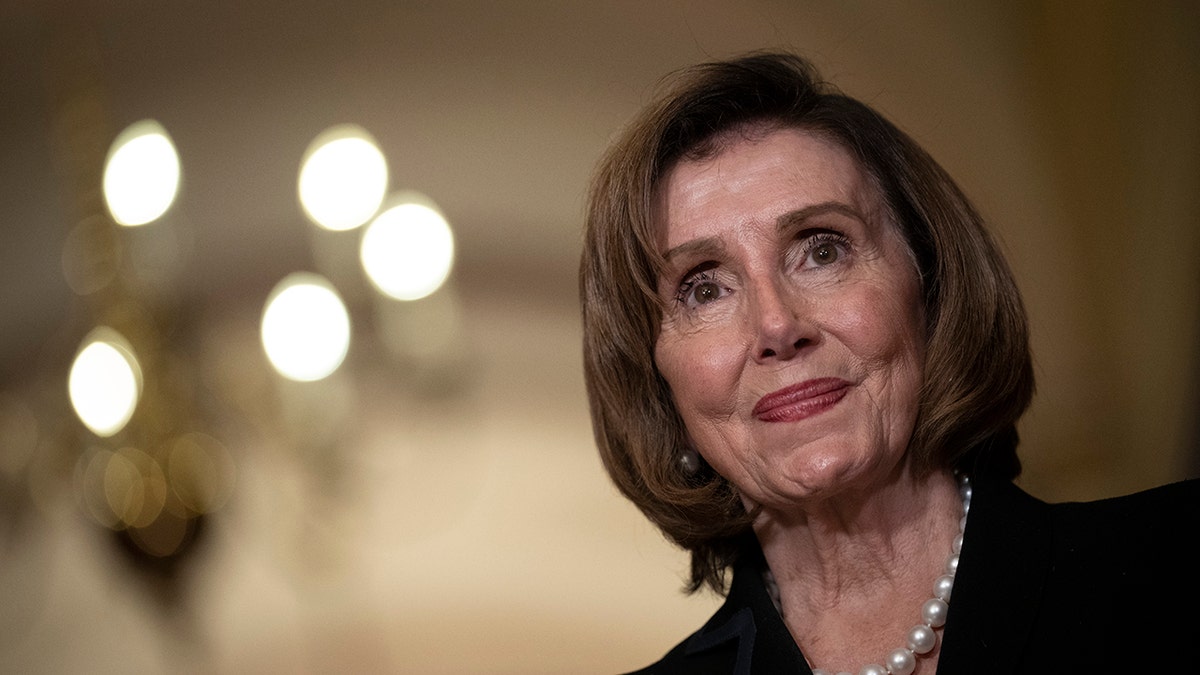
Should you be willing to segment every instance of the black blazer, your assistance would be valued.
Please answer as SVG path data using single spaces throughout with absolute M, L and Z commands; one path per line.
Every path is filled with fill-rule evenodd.
M 1007 482 L 976 482 L 947 621 L 943 631 L 937 674 L 1114 673 L 1200 673 L 1200 480 L 1191 480 L 1132 495 L 1086 503 L 1046 504 Z M 762 578 L 764 563 L 760 552 L 737 565 L 726 602 L 702 628 L 671 650 L 662 660 L 637 673 L 660 675 L 812 675 L 808 665 L 769 597 Z

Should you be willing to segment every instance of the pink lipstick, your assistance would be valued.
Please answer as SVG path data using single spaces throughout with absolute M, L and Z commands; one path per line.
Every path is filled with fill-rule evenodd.
M 817 414 L 837 404 L 847 393 L 852 383 L 838 378 L 819 378 L 798 383 L 773 392 L 761 398 L 752 410 L 752 415 L 763 422 L 782 422 L 797 421 Z

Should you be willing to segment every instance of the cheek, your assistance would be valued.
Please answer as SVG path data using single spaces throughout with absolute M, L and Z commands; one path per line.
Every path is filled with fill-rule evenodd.
M 866 391 L 873 402 L 875 413 L 868 417 L 874 421 L 876 433 L 882 434 L 886 445 L 900 453 L 907 447 L 916 418 L 924 367 L 924 343 L 921 311 L 917 303 L 908 303 L 904 297 L 874 289 L 843 305 L 848 308 L 840 314 L 841 325 L 837 328 L 843 342 L 865 376 Z
M 744 350 L 736 339 L 704 333 L 692 334 L 665 334 L 659 337 L 655 352 L 657 366 L 669 385 L 680 413 L 687 419 L 699 415 L 706 415 L 728 411 L 734 404 L 737 384 L 744 360 Z
M 872 369 L 882 368 L 899 370 L 920 369 L 923 359 L 924 341 L 921 328 L 921 310 L 913 294 L 905 293 L 897 294 L 874 288 L 865 289 L 856 299 L 845 299 L 840 302 L 841 310 L 837 314 L 837 331 L 855 357 Z

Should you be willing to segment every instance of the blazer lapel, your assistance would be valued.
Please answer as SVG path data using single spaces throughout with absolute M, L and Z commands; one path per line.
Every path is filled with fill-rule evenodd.
M 685 654 L 694 655 L 724 645 L 731 641 L 736 641 L 736 654 L 733 675 L 751 675 L 752 656 L 756 633 L 755 622 L 750 607 L 743 607 L 738 610 L 724 623 L 698 632 L 689 639 L 685 648 Z
M 1017 672 L 1049 570 L 1052 532 L 1048 506 L 1008 482 L 979 481 L 973 488 L 973 498 L 940 654 L 938 673 L 1010 674 Z
M 688 640 L 684 650 L 687 655 L 695 655 L 712 650 L 736 648 L 733 675 L 812 675 L 808 665 L 767 593 L 762 577 L 765 566 L 758 552 L 737 566 L 726 602 L 705 626 Z

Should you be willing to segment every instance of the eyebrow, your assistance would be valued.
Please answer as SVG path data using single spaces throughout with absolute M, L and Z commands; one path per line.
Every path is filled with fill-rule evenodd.
M 668 262 L 677 257 L 700 252 L 707 254 L 715 254 L 724 251 L 725 247 L 724 243 L 719 237 L 706 237 L 689 241 L 676 246 L 668 250 L 663 257 Z
M 800 228 L 805 222 L 814 217 L 828 213 L 837 213 L 865 223 L 867 222 L 861 213 L 844 202 L 834 201 L 826 201 L 782 214 L 776 220 L 776 230 L 782 232 Z M 719 253 L 725 249 L 724 242 L 718 237 L 705 237 L 680 244 L 666 251 L 663 257 L 668 262 L 677 257 L 698 252 L 707 253 Z
M 781 232 L 796 229 L 813 217 L 830 213 L 840 214 L 866 224 L 867 220 L 859 211 L 844 202 L 836 201 L 828 201 L 812 205 L 783 214 L 776 219 L 776 229 Z

